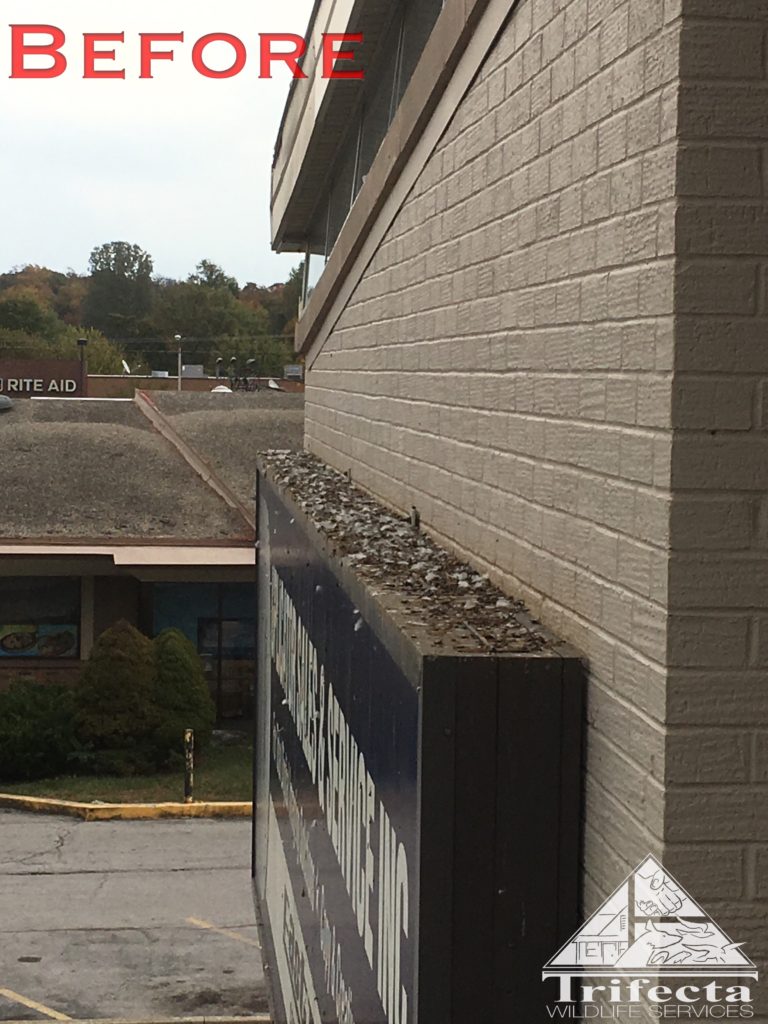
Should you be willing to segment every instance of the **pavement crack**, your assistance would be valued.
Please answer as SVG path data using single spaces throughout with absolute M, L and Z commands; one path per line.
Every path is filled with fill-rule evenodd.
M 72 829 L 63 829 L 57 834 L 53 844 L 53 848 L 47 847 L 41 851 L 36 851 L 14 861 L 4 861 L 0 863 L 5 864 L 31 866 L 39 861 L 48 858 L 53 854 L 61 861 L 63 847 L 72 834 Z
M 62 855 L 62 851 L 65 844 L 70 838 L 72 833 L 72 829 L 63 829 L 58 833 L 55 843 L 55 851 L 58 858 L 60 859 Z

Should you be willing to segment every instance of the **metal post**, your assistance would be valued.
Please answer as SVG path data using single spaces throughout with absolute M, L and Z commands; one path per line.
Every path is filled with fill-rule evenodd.
M 184 789 L 184 803 L 193 803 L 194 773 L 194 731 L 191 729 L 186 729 L 184 733 L 185 770 Z
M 177 391 L 182 391 L 182 349 L 181 345 L 182 337 L 177 334 L 174 339 L 177 344 Z

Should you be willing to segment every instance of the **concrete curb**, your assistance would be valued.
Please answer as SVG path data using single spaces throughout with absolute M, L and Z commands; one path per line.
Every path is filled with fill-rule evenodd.
M 154 820 L 166 818 L 242 818 L 251 816 L 253 805 L 249 802 L 227 802 L 201 801 L 188 804 L 171 802 L 147 804 L 111 803 L 89 803 L 0 793 L 0 808 L 77 817 L 87 821 L 132 820 Z M 237 1018 L 242 1022 L 257 1018 Z M 222 1024 L 230 1018 L 222 1018 Z M 205 1018 L 211 1022 L 215 1018 Z

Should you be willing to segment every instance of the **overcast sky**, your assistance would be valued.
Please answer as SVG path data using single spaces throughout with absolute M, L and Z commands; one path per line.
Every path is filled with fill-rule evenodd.
M 153 256 L 156 274 L 184 278 L 201 258 L 211 259 L 240 280 L 266 284 L 285 279 L 297 260 L 296 254 L 278 256 L 270 250 L 269 187 L 273 147 L 290 81 L 288 69 L 277 64 L 273 80 L 258 79 L 259 32 L 305 32 L 313 0 L 217 0 L 216 4 L 192 0 L 5 0 L 0 28 L 0 272 L 28 263 L 84 273 L 92 247 L 107 241 L 124 240 L 141 245 Z M 10 79 L 10 24 L 52 24 L 65 31 L 68 69 L 61 78 L 46 80 Z M 192 67 L 191 48 L 199 36 L 224 31 L 240 37 L 248 47 L 249 63 L 239 76 L 226 80 L 203 79 Z M 126 67 L 126 80 L 83 80 L 83 32 L 126 32 L 125 45 L 116 44 L 121 61 L 99 67 Z M 139 32 L 185 32 L 184 44 L 174 44 L 176 61 L 156 61 L 153 80 L 139 80 Z M 231 63 L 232 50 L 210 46 L 205 55 L 210 65 L 222 67 Z

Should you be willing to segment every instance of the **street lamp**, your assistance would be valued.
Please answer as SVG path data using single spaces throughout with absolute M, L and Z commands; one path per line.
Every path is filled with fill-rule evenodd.
M 182 350 L 181 346 L 182 336 L 177 333 L 174 337 L 177 347 L 177 391 L 182 391 Z

